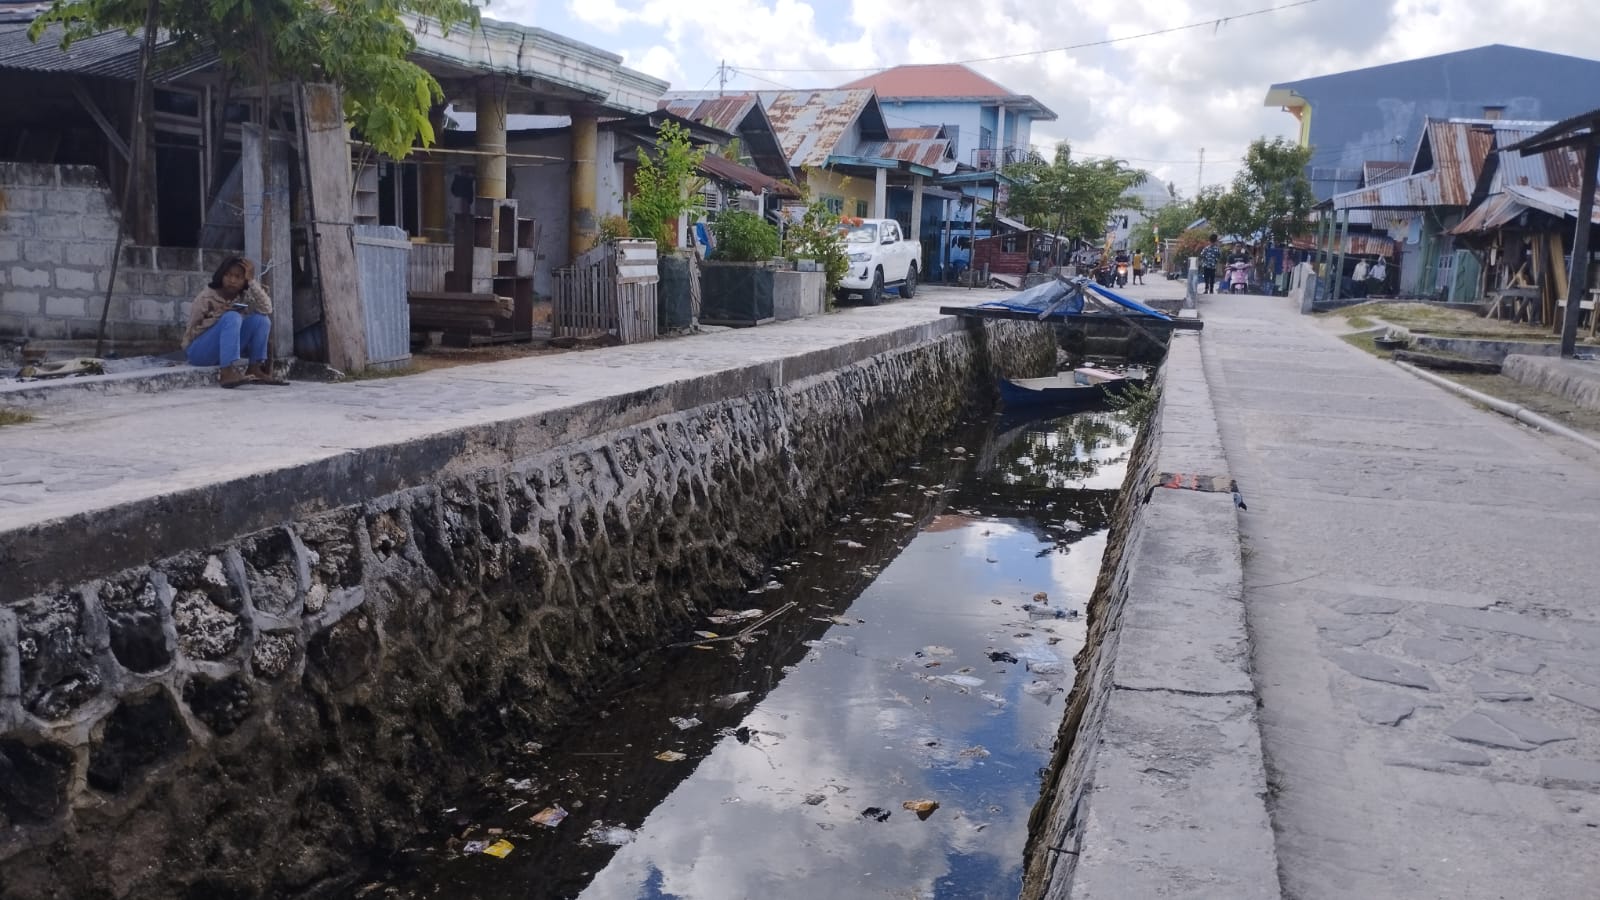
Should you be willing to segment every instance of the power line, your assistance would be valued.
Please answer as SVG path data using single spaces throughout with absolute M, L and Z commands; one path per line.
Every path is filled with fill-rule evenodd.
M 963 64 L 998 61 L 1109 45 L 1186 31 L 1209 26 L 1218 29 L 1229 22 L 1313 4 L 1320 0 L 1297 0 L 1291 2 L 1228 16 L 1217 17 L 1198 22 L 1126 36 L 1057 47 L 984 57 L 969 58 L 949 61 L 944 64 Z M 772 73 L 867 72 L 883 71 L 885 67 L 852 67 L 782 68 L 756 67 L 752 70 Z M 748 73 L 753 67 L 739 67 Z

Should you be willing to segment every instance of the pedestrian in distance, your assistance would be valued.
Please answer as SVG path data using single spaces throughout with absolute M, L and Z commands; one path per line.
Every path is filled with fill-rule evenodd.
M 208 286 L 199 293 L 191 304 L 187 326 L 182 342 L 189 364 L 195 366 L 220 366 L 218 384 L 225 389 L 247 384 L 281 385 L 287 383 L 273 375 L 266 355 L 273 308 L 271 298 L 255 279 L 253 262 L 243 257 L 228 257 L 216 270 Z
M 1140 251 L 1135 251 L 1132 257 L 1132 272 L 1134 284 L 1144 284 L 1143 280 L 1145 265 L 1145 259 L 1144 254 Z
M 1209 236 L 1209 243 L 1200 253 L 1199 259 L 1204 283 L 1204 294 L 1214 294 L 1218 264 L 1221 257 L 1221 251 L 1218 234 L 1212 232 Z

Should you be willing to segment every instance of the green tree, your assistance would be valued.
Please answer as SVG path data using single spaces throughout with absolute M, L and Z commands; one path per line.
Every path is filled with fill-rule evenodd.
M 1313 149 L 1299 146 L 1283 138 L 1272 139 L 1261 138 L 1251 143 L 1243 164 L 1228 191 L 1214 186 L 1202 190 L 1196 200 L 1196 209 L 1218 232 L 1249 236 L 1259 233 L 1281 246 L 1309 228 L 1309 213 L 1316 200 L 1304 171 Z
M 262 124 L 271 113 L 270 85 L 282 81 L 326 81 L 342 87 L 346 116 L 363 138 L 388 157 L 401 158 L 409 154 L 416 142 L 429 146 L 435 137 L 428 113 L 444 94 L 432 76 L 407 58 L 416 46 L 410 18 L 432 20 L 427 26 L 447 30 L 463 22 L 475 27 L 479 17 L 476 0 L 56 0 L 31 26 L 30 35 L 36 41 L 51 24 L 61 25 L 63 50 L 79 39 L 112 30 L 137 31 L 152 13 L 160 31 L 174 43 L 172 54 L 184 55 L 210 48 L 218 53 L 226 82 L 258 88 L 263 101 L 256 114 Z
M 658 249 L 674 246 L 678 220 L 682 214 L 696 212 L 700 207 L 699 194 L 691 191 L 695 171 L 707 155 L 705 148 L 694 148 L 686 128 L 669 121 L 662 124 L 655 142 L 653 153 L 641 152 L 635 176 L 635 192 L 629 197 L 628 218 L 633 235 L 656 241 Z
M 1129 205 L 1123 194 L 1148 180 L 1145 172 L 1130 168 L 1123 160 L 1109 159 L 1074 160 L 1069 143 L 1057 144 L 1053 158 L 1048 161 L 1037 157 L 1006 167 L 1003 173 L 1013 180 L 1007 209 L 1028 224 L 1068 238 L 1097 239 L 1104 235 L 1111 212 Z
M 1148 254 L 1156 250 L 1157 240 L 1177 239 L 1199 216 L 1192 201 L 1175 201 L 1152 212 L 1149 217 L 1133 228 L 1130 240 L 1134 249 Z

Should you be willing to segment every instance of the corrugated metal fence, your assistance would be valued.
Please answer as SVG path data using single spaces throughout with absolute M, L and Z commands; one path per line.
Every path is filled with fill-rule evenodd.
M 656 246 L 653 241 L 623 240 L 598 247 L 578 257 L 573 266 L 558 269 L 554 274 L 553 337 L 582 337 L 605 333 L 615 334 L 624 344 L 653 340 L 657 337 L 658 285 Z
M 368 365 L 381 368 L 401 366 L 410 359 L 410 318 L 408 300 L 408 262 L 412 246 L 404 229 L 395 226 L 355 225 L 354 230 L 355 251 L 368 343 Z

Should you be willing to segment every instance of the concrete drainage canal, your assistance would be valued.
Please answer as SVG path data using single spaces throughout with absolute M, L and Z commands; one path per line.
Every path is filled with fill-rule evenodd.
M 755 591 L 732 594 L 681 643 L 653 652 L 541 743 L 526 743 L 460 796 L 438 797 L 436 820 L 398 852 L 376 861 L 345 888 L 357 897 L 692 898 L 789 897 L 1015 898 L 1020 892 L 1029 821 L 1060 725 L 1108 532 L 1132 451 L 1136 429 L 1119 413 L 1091 412 L 1054 419 L 969 425 L 898 471 L 883 489 L 769 569 Z

